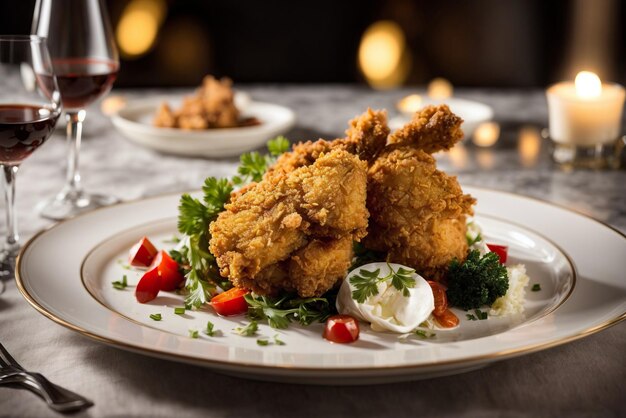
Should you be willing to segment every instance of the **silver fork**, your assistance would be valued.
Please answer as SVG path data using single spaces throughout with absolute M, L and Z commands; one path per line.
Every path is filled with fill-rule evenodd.
M 87 408 L 93 405 L 93 402 L 77 394 L 59 386 L 49 381 L 41 374 L 27 371 L 12 357 L 2 344 L 0 344 L 0 385 L 7 384 L 18 384 L 25 388 L 30 390 L 42 397 L 46 402 L 50 408 L 58 412 L 71 412 Z

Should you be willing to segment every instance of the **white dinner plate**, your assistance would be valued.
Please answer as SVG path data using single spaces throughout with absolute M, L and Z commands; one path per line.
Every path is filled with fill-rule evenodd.
M 137 144 L 160 152 L 186 156 L 221 157 L 231 157 L 263 146 L 268 140 L 289 130 L 295 124 L 295 115 L 293 111 L 285 107 L 269 103 L 250 101 L 247 95 L 239 93 L 235 96 L 235 101 L 243 117 L 255 117 L 262 123 L 258 125 L 245 127 L 199 130 L 185 130 L 173 128 L 155 127 L 152 122 L 158 107 L 164 101 L 168 103 L 174 108 L 178 108 L 182 101 L 182 96 L 162 96 L 130 100 L 125 103 L 124 107 L 112 116 L 112 121 L 115 127 L 127 138 Z
M 524 262 L 530 275 L 530 285 L 541 284 L 540 292 L 528 291 L 524 315 L 475 321 L 466 320 L 464 311 L 455 310 L 462 322 L 457 329 L 437 332 L 435 338 L 421 339 L 415 336 L 402 340 L 397 334 L 373 332 L 363 323 L 360 341 L 346 345 L 329 343 L 321 337 L 322 323 L 304 327 L 292 325 L 287 330 L 274 330 L 261 323 L 257 337 L 241 337 L 232 330 L 248 322 L 244 316 L 227 318 L 218 317 L 208 308 L 175 316 L 174 307 L 183 305 L 183 296 L 162 291 L 154 301 L 141 305 L 134 300 L 134 286 L 142 273 L 126 269 L 124 265 L 129 247 L 145 234 L 160 248 L 172 247 L 171 237 L 176 234 L 178 195 L 169 195 L 125 203 L 97 210 L 58 224 L 34 237 L 23 248 L 17 262 L 17 283 L 24 297 L 45 316 L 81 334 L 114 346 L 149 355 L 202 365 L 230 374 L 268 380 L 331 384 L 358 384 L 410 380 L 457 373 L 475 369 L 496 361 L 548 348 L 586 336 L 619 322 L 626 317 L 626 284 L 623 279 L 626 238 L 623 234 L 587 217 L 547 203 L 521 196 L 466 186 L 465 190 L 478 199 L 476 221 L 482 225 L 487 241 L 509 245 L 509 264 Z M 277 333 L 285 345 L 258 346 L 256 340 L 260 337 L 273 338 Z M 209 319 L 222 334 L 211 338 L 202 333 Z M 125 290 L 114 289 L 111 283 L 124 275 L 128 277 L 129 287 Z M 163 319 L 157 323 L 148 316 L 160 312 Z M 189 338 L 189 330 L 200 330 L 198 339 Z

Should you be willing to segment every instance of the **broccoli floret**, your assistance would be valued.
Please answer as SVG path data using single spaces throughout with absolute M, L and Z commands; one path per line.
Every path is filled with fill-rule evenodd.
M 490 252 L 481 257 L 479 250 L 473 250 L 468 253 L 467 259 L 462 263 L 456 259 L 451 262 L 448 272 L 448 284 L 447 295 L 449 303 L 465 310 L 474 309 L 487 305 L 491 306 L 497 298 L 505 295 L 509 285 L 508 277 L 506 268 L 500 263 L 498 255 L 494 252 Z

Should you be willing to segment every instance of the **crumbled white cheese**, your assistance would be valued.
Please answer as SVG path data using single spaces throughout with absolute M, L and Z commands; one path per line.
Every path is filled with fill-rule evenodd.
M 520 313 L 524 312 L 525 288 L 529 282 L 529 278 L 526 273 L 526 267 L 522 264 L 519 264 L 507 267 L 509 282 L 509 287 L 505 295 L 499 298 L 493 303 L 489 312 L 490 315 L 499 316 Z

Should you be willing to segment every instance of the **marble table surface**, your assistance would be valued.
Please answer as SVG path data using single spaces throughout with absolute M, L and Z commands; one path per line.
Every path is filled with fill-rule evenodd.
M 536 416 L 625 416 L 623 384 L 626 379 L 626 324 L 622 323 L 584 339 L 526 356 L 497 363 L 487 368 L 462 375 L 405 383 L 359 387 L 292 385 L 251 381 L 220 375 L 206 369 L 132 354 L 91 341 L 44 318 L 27 304 L 11 281 L 0 298 L 0 341 L 29 369 L 40 371 L 53 381 L 81 393 L 95 401 L 95 407 L 74 416 L 255 417 L 294 416 L 466 416 L 507 417 Z M 440 168 L 457 175 L 462 185 L 481 186 L 535 197 L 581 212 L 626 232 L 626 170 L 600 171 L 563 171 L 550 160 L 550 143 L 537 134 L 547 123 L 547 109 L 542 91 L 458 90 L 457 95 L 492 105 L 502 133 L 495 146 L 481 150 L 468 141 L 455 154 L 438 156 Z M 81 170 L 85 189 L 113 194 L 124 200 L 200 188 L 204 177 L 233 175 L 237 159 L 210 160 L 169 156 L 138 147 L 123 138 L 94 105 L 88 112 L 81 155 Z M 368 107 L 389 109 L 392 115 L 395 101 L 414 90 L 408 89 L 380 92 L 357 86 L 331 85 L 302 86 L 267 85 L 241 87 L 255 99 L 286 105 L 297 113 L 297 126 L 287 135 L 292 141 L 336 137 L 344 131 L 348 120 Z M 52 223 L 37 216 L 36 204 L 61 189 L 65 174 L 64 132 L 61 126 L 50 140 L 22 165 L 18 178 L 18 208 L 21 237 L 23 241 Z M 57 416 L 29 392 L 0 387 L 0 416 Z M 133 98 L 172 92 L 160 90 L 118 91 L 112 93 Z M 522 145 L 528 135 L 533 146 Z

